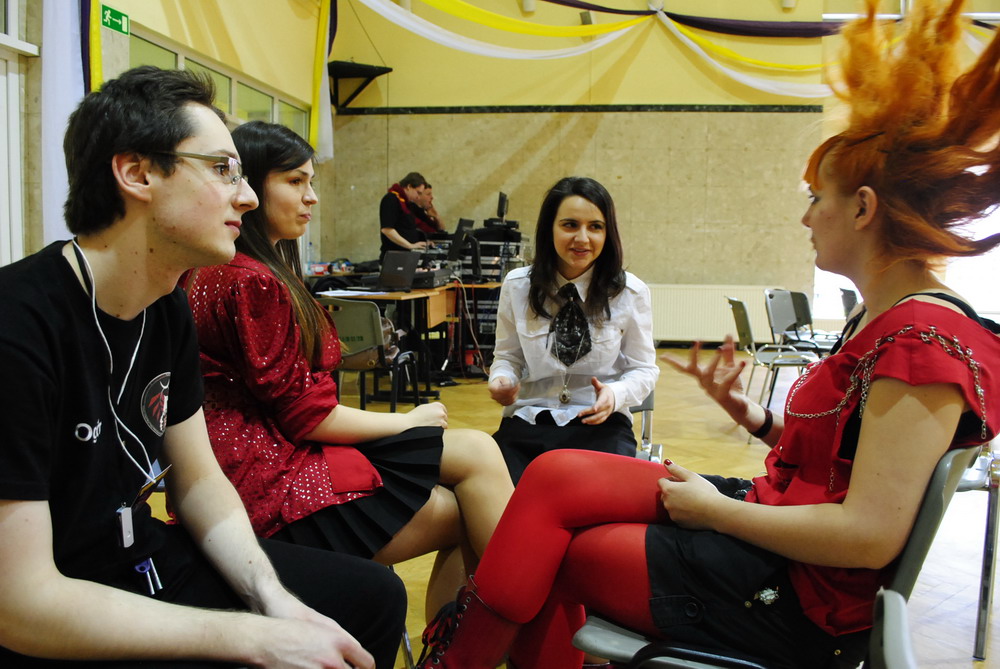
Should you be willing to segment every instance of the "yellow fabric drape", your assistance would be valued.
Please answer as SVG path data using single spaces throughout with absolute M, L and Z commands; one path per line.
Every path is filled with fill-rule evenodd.
M 744 56 L 728 48 L 716 44 L 694 33 L 691 29 L 676 22 L 672 21 L 676 28 L 682 33 L 705 49 L 718 55 L 743 64 L 771 69 L 795 71 L 815 71 L 823 68 L 823 64 L 784 64 L 760 60 Z
M 328 54 L 327 50 L 331 5 L 329 0 L 321 0 L 319 4 L 320 13 L 318 21 L 314 54 L 314 60 L 312 90 L 312 107 L 309 119 L 308 141 L 314 148 L 319 145 L 320 114 L 318 112 L 323 104 L 330 106 L 330 99 L 324 101 L 320 99 L 322 92 L 322 77 L 328 76 L 327 68 Z
M 421 0 L 426 4 L 450 15 L 488 27 L 509 32 L 542 36 L 559 37 L 574 36 L 581 37 L 598 35 L 633 26 L 654 16 L 649 15 L 614 23 L 574 26 L 558 26 L 544 25 L 508 17 L 474 6 L 463 0 Z M 823 64 L 785 64 L 747 57 L 700 36 L 687 27 L 672 20 L 673 25 L 686 36 L 706 50 L 720 56 L 745 65 L 777 70 L 792 71 L 816 71 L 822 69 Z
M 461 0 L 421 0 L 426 4 L 450 15 L 477 23 L 495 29 L 524 34 L 554 37 L 584 37 L 605 34 L 633 26 L 652 18 L 652 15 L 638 17 L 621 22 L 573 26 L 558 26 L 544 25 L 508 17 L 476 7 Z
M 97 91 L 103 84 L 103 70 L 101 30 L 101 3 L 93 0 L 90 5 L 89 25 L 90 91 Z

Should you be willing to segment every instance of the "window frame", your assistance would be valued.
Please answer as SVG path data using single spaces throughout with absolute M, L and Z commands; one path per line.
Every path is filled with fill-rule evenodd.
M 225 64 L 159 34 L 146 29 L 138 23 L 132 23 L 131 33 L 141 39 L 177 54 L 177 69 L 187 69 L 186 64 L 189 59 L 204 67 L 209 68 L 229 78 L 229 95 L 231 110 L 224 110 L 228 119 L 236 123 L 243 123 L 249 120 L 238 117 L 235 110 L 238 109 L 238 84 L 242 84 L 272 97 L 271 110 L 271 122 L 279 123 L 279 103 L 283 102 L 304 112 L 307 120 L 306 129 L 312 110 L 311 105 L 241 72 L 236 71 Z
M 38 46 L 19 39 L 20 21 L 20 2 L 16 0 L 7 0 L 1 9 L 5 10 L 5 32 L 0 32 L 0 60 L 4 66 L 0 70 L 0 104 L 4 105 L 0 113 L 0 195 L 0 254 L 0 266 L 8 264 L 24 257 L 26 248 L 23 197 L 23 168 L 24 130 L 23 123 L 25 104 L 24 94 L 25 76 L 21 62 L 24 57 L 38 57 L 39 51 Z

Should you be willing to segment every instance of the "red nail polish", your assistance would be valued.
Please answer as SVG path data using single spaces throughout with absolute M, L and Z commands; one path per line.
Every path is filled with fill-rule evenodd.
M 664 458 L 663 463 L 665 466 L 669 466 L 673 464 L 673 463 L 670 459 Z

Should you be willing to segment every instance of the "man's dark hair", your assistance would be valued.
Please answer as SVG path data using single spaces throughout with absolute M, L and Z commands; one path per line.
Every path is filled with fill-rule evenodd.
M 424 177 L 420 174 L 416 172 L 411 172 L 399 181 L 400 186 L 405 187 L 418 188 L 422 186 L 427 186 L 427 183 Z
M 191 119 L 184 107 L 189 103 L 201 104 L 213 110 L 224 120 L 224 114 L 213 106 L 215 88 L 209 77 L 186 71 L 164 70 L 150 66 L 143 66 L 129 70 L 86 96 L 70 117 L 64 143 L 69 185 L 69 192 L 64 208 L 66 223 L 72 234 L 91 234 L 103 230 L 125 214 L 125 204 L 111 169 L 112 157 L 118 154 L 133 152 L 148 157 L 167 175 L 172 174 L 177 158 L 161 153 L 174 151 L 179 143 L 194 134 Z

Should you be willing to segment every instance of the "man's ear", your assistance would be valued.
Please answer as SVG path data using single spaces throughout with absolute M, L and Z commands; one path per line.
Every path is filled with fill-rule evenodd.
M 151 169 L 151 163 L 149 159 L 136 153 L 123 153 L 112 156 L 112 171 L 123 194 L 147 203 L 151 199 L 149 173 Z
M 855 230 L 861 230 L 869 226 L 875 218 L 878 205 L 878 198 L 876 193 L 870 186 L 862 186 L 857 191 L 855 195 L 855 204 L 856 208 L 855 217 Z

